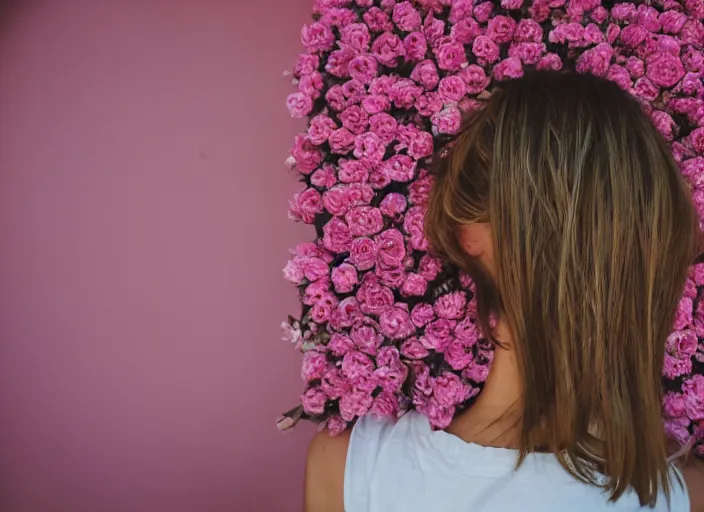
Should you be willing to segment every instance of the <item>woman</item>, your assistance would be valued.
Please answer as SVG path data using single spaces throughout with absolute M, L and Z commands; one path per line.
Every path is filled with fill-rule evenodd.
M 310 446 L 306 476 L 306 511 L 394 511 L 631 510 L 646 507 L 677 512 L 701 507 L 702 469 L 690 464 L 682 473 L 669 463 L 661 413 L 661 374 L 666 341 L 695 250 L 697 221 L 688 190 L 664 141 L 636 102 L 613 83 L 592 76 L 552 72 L 534 74 L 505 84 L 493 94 L 485 108 L 469 120 L 446 153 L 441 155 L 426 218 L 426 235 L 435 251 L 470 274 L 476 282 L 478 324 L 495 345 L 494 362 L 485 387 L 473 406 L 457 416 L 446 430 L 433 432 L 424 416 L 411 411 L 396 421 L 364 418 L 348 434 L 334 438 L 320 432 Z

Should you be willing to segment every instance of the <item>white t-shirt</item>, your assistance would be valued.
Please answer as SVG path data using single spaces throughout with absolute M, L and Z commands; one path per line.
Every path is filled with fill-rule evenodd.
M 577 481 L 561 466 L 553 454 L 530 454 L 519 469 L 514 471 L 517 451 L 466 443 L 457 437 L 442 431 L 432 431 L 427 418 L 411 411 L 395 422 L 364 418 L 357 423 L 351 435 L 345 470 L 344 503 L 346 512 L 476 512 L 533 511 L 550 512 L 555 511 L 584 512 L 642 510 L 635 492 L 627 492 L 615 503 L 609 503 L 602 489 Z M 687 490 L 679 485 L 674 475 L 680 472 L 673 467 L 673 486 L 669 511 L 675 512 L 690 511 Z M 668 504 L 663 495 L 652 511 L 668 511 Z

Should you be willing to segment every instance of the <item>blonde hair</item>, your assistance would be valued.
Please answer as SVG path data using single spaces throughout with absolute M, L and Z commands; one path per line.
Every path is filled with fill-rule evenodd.
M 488 334 L 489 316 L 498 312 L 510 330 L 525 390 L 518 464 L 545 441 L 566 469 L 578 479 L 606 488 L 614 502 L 630 487 L 638 494 L 641 504 L 654 505 L 659 489 L 669 497 L 670 483 L 661 410 L 661 374 L 666 342 L 694 252 L 697 220 L 688 189 L 667 146 L 637 102 L 611 82 L 591 76 L 568 73 L 539 72 L 504 84 L 494 92 L 484 108 L 468 120 L 446 154 L 440 155 L 426 218 L 426 233 L 434 250 L 473 276 L 478 300 L 478 322 Z M 462 249 L 457 236 L 460 225 L 486 221 L 492 229 L 496 271 L 494 277 Z

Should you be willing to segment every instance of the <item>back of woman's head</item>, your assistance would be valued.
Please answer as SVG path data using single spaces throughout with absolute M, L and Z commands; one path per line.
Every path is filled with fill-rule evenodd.
M 426 219 L 426 232 L 433 248 L 474 277 L 478 299 L 478 322 L 486 329 L 491 314 L 497 313 L 510 330 L 525 389 L 522 416 L 521 456 L 547 445 L 574 476 L 596 484 L 603 473 L 612 500 L 633 487 L 643 504 L 654 503 L 659 488 L 670 494 L 661 411 L 661 375 L 665 346 L 694 252 L 697 220 L 687 189 L 664 141 L 636 101 L 612 83 L 595 77 L 566 73 L 537 73 L 502 85 L 489 100 L 485 108 L 468 121 L 445 155 L 441 155 Z M 465 251 L 457 234 L 463 225 L 487 222 L 493 239 L 494 268 L 492 272 Z

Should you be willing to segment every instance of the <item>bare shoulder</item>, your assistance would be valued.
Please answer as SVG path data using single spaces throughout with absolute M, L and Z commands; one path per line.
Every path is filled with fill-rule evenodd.
M 694 456 L 689 458 L 688 462 L 681 469 L 687 488 L 690 500 L 690 508 L 691 512 L 704 512 L 704 461 L 703 461 Z
M 325 431 L 318 433 L 311 442 L 307 457 L 305 479 L 305 512 L 344 512 L 343 490 L 344 486 L 344 475 L 347 452 L 350 440 L 351 431 L 349 430 L 333 438 Z

